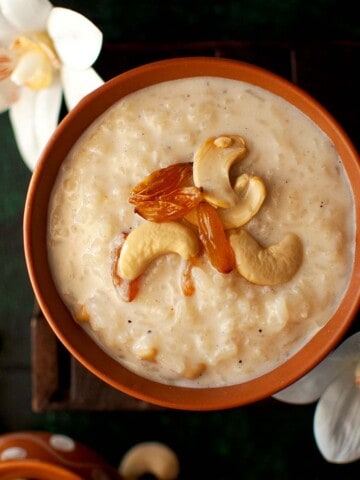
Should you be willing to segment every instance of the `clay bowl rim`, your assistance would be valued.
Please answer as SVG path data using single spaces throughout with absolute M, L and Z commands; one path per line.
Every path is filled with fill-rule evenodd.
M 122 73 L 109 81 L 87 96 L 62 120 L 44 150 L 30 181 L 24 209 L 24 247 L 26 264 L 30 280 L 38 303 L 45 317 L 55 334 L 72 355 L 93 374 L 116 389 L 131 396 L 158 406 L 181 410 L 219 410 L 242 406 L 267 398 L 299 379 L 323 359 L 342 340 L 354 319 L 359 307 L 360 250 L 357 242 L 352 276 L 345 294 L 336 312 L 322 329 L 302 348 L 285 362 L 273 370 L 247 382 L 226 387 L 192 388 L 162 384 L 141 377 L 125 368 L 101 349 L 72 318 L 69 312 L 59 297 L 52 279 L 46 255 L 46 218 L 48 201 L 59 166 L 77 138 L 92 122 L 117 100 L 134 91 L 159 82 L 197 76 L 215 76 L 241 80 L 267 89 L 295 105 L 314 121 L 330 137 L 342 159 L 352 187 L 356 208 L 356 224 L 360 225 L 360 170 L 358 153 L 344 129 L 320 103 L 306 92 L 286 79 L 262 67 L 232 59 L 208 57 L 183 57 L 163 60 L 146 64 Z

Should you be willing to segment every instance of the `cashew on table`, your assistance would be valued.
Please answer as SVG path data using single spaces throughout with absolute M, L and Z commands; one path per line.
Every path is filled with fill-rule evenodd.
M 136 480 L 141 478 L 146 475 L 150 475 L 159 480 L 174 480 L 178 477 L 180 468 L 177 456 L 168 446 L 160 442 L 152 441 L 137 444 L 128 450 L 122 459 L 119 468 L 119 472 L 125 480 Z

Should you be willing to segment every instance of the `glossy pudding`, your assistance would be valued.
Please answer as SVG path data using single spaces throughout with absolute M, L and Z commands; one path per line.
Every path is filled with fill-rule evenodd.
M 354 199 L 343 165 L 331 141 L 310 119 L 279 96 L 245 82 L 215 77 L 194 77 L 163 82 L 129 94 L 112 106 L 85 131 L 61 166 L 52 194 L 48 218 L 48 254 L 57 289 L 73 317 L 109 354 L 130 370 L 161 383 L 197 387 L 238 384 L 266 373 L 293 355 L 326 324 L 339 305 L 348 284 L 353 266 L 355 243 Z

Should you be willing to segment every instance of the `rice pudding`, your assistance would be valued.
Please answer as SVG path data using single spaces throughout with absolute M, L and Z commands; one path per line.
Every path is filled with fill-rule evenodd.
M 267 372 L 294 354 L 327 322 L 338 306 L 348 284 L 354 259 L 355 237 L 355 217 L 353 196 L 341 160 L 329 139 L 310 119 L 283 99 L 263 89 L 244 82 L 214 77 L 198 77 L 160 83 L 128 95 L 115 104 L 87 129 L 62 164 L 51 198 L 48 219 L 48 254 L 51 268 L 58 291 L 73 316 L 102 347 L 126 367 L 142 376 L 164 383 L 194 387 L 231 385 L 243 382 Z M 206 250 L 196 245 L 199 227 L 189 214 L 168 222 L 152 222 L 140 215 L 129 199 L 134 189 L 155 172 L 176 165 L 192 165 L 195 171 L 195 156 L 208 139 L 243 139 L 247 150 L 232 162 L 225 179 L 234 191 L 238 179 L 260 179 L 265 193 L 257 210 L 243 225 L 224 228 L 225 235 L 235 253 L 235 266 L 226 272 L 219 271 L 210 260 Z M 118 278 L 123 244 L 137 232 L 138 241 L 149 239 L 148 225 L 153 223 L 163 229 L 153 238 L 162 239 L 168 236 L 166 224 L 176 225 L 176 234 L 167 243 L 174 243 L 189 231 L 196 259 L 190 268 L 191 292 L 184 292 L 183 284 L 185 259 L 174 246 L 173 252 L 155 255 L 138 278 L 135 298 L 124 298 L 113 277 Z M 295 256 L 297 264 L 291 275 L 279 282 L 257 284 L 261 265 L 253 279 L 241 271 L 242 259 L 238 260 L 243 235 L 254 240 L 255 247 L 266 253 L 288 238 L 298 239 L 288 249 L 284 264 Z M 211 205 L 218 212 L 228 210 L 229 205 L 215 205 L 202 199 L 201 204 Z M 143 245 L 131 258 L 139 259 L 144 249 Z M 197 185 L 202 194 L 208 189 Z M 209 183 L 217 176 L 212 172 Z

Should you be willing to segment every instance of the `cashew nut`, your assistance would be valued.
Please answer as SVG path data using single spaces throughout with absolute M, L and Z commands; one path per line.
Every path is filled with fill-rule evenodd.
M 235 205 L 226 209 L 217 209 L 225 229 L 237 228 L 245 224 L 250 221 L 252 217 L 256 215 L 260 209 L 266 197 L 266 190 L 264 182 L 260 177 L 244 174 L 238 177 L 233 190 L 238 194 L 238 199 Z
M 257 214 L 261 207 L 266 197 L 266 188 L 262 179 L 257 176 L 250 176 L 247 174 L 243 174 L 237 178 L 234 187 L 234 191 L 237 195 L 237 200 L 236 204 L 226 209 L 218 208 L 217 211 L 226 230 L 241 227 L 251 220 L 251 218 Z M 192 210 L 184 218 L 193 225 L 197 225 L 197 215 L 196 210 Z
M 189 259 L 197 254 L 199 249 L 199 241 L 197 236 L 193 230 L 182 224 L 175 222 L 153 223 L 155 222 L 145 222 L 131 232 L 126 238 L 122 246 L 117 265 L 117 274 L 122 278 L 128 280 L 133 280 L 143 273 L 153 260 L 159 256 L 170 253 L 176 253 L 185 259 Z
M 238 135 L 221 135 L 217 137 L 211 137 L 201 144 L 194 154 L 193 165 L 193 177 L 195 186 L 202 189 L 206 200 L 216 206 L 226 208 L 235 204 L 237 200 L 237 196 L 230 183 L 229 174 L 230 167 L 237 160 L 241 160 L 246 155 L 247 151 L 244 139 Z
M 178 477 L 180 468 L 178 459 L 175 453 L 167 446 L 159 442 L 144 442 L 136 445 L 126 452 L 120 463 L 119 470 L 120 475 L 126 480 L 135 480 L 147 474 L 151 474 L 160 480 L 172 480 Z
M 299 268 L 302 262 L 303 250 L 302 242 L 298 236 L 292 233 L 287 234 L 279 243 L 263 248 L 246 230 L 242 229 L 237 231 L 232 231 L 229 236 L 230 243 L 234 251 L 237 268 L 240 274 L 250 282 L 259 285 L 274 285 L 287 282 L 293 277 Z

